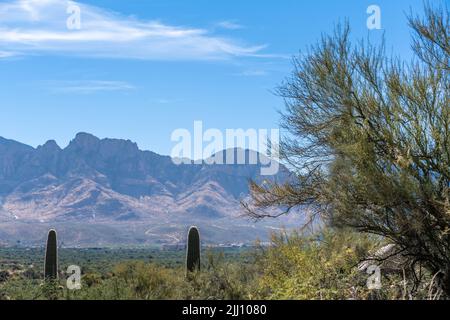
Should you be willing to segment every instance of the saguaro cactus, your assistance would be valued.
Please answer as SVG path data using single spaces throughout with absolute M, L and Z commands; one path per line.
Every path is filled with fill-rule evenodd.
M 45 259 L 44 272 L 45 280 L 54 280 L 58 279 L 58 266 L 57 243 L 57 238 L 56 231 L 52 229 L 49 231 L 48 236 L 46 250 Z
M 188 232 L 187 247 L 186 267 L 186 271 L 187 275 L 190 273 L 200 270 L 200 237 L 199 232 L 197 227 L 191 227 Z

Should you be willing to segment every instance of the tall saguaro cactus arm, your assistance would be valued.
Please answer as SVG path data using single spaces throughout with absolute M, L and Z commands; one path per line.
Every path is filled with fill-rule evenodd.
M 58 278 L 58 265 L 57 242 L 57 238 L 56 231 L 52 229 L 49 231 L 48 236 L 46 250 L 45 259 L 44 272 L 45 280 L 53 279 L 54 280 Z
M 187 247 L 186 268 L 187 273 L 201 270 L 200 269 L 200 235 L 197 227 L 191 227 L 189 230 L 187 242 Z

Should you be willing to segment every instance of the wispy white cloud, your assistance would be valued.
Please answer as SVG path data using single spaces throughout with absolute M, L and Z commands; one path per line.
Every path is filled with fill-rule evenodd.
M 245 27 L 241 25 L 235 22 L 236 21 L 224 20 L 226 21 L 221 21 L 216 24 L 217 27 L 230 30 L 235 30 L 242 29 Z
M 248 77 L 259 77 L 268 75 L 268 72 L 265 70 L 258 70 L 254 69 L 256 70 L 245 70 L 239 73 L 235 74 L 235 75 L 239 76 Z
M 4 58 L 8 58 L 13 57 L 18 55 L 17 53 L 8 51 L 1 51 L 0 49 L 0 59 Z
M 0 58 L 3 52 L 14 52 L 22 55 L 33 54 L 71 55 L 81 56 L 138 59 L 171 60 L 191 60 L 224 59 L 235 57 L 273 57 L 273 55 L 261 53 L 266 45 L 247 45 L 237 40 L 219 36 L 206 29 L 168 25 L 158 21 L 143 21 L 130 17 L 117 14 L 95 6 L 62 0 L 16 0 L 0 3 Z M 79 5 L 81 16 L 81 30 L 70 30 L 67 26 L 67 20 L 71 14 L 66 11 L 70 5 Z M 241 27 L 231 22 L 223 21 L 221 27 L 231 29 Z
M 51 88 L 52 92 L 57 93 L 67 93 L 86 94 L 90 94 L 99 92 L 120 91 L 127 91 L 135 89 L 135 87 L 127 82 L 119 81 L 90 80 L 84 81 L 67 81 L 52 83 Z

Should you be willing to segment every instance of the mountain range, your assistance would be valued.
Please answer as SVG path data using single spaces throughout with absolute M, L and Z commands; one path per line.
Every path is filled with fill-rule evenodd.
M 42 244 L 49 228 L 56 228 L 62 243 L 67 246 L 175 245 L 183 243 L 187 228 L 192 225 L 198 225 L 205 243 L 215 244 L 250 243 L 257 239 L 264 240 L 268 238 L 270 231 L 299 224 L 298 218 L 293 217 L 255 223 L 244 216 L 239 202 L 249 195 L 248 183 L 250 178 L 261 182 L 265 179 L 284 181 L 289 178 L 289 171 L 282 165 L 277 176 L 265 177 L 260 175 L 261 164 L 229 164 L 225 165 L 195 164 L 191 163 L 176 165 L 170 157 L 139 149 L 136 143 L 129 140 L 111 139 L 100 139 L 88 133 L 80 133 L 63 149 L 53 139 L 36 148 L 0 137 L 0 244 L 19 244 L 32 246 Z M 252 151 L 244 151 L 247 159 Z M 261 159 L 262 155 L 257 153 L 257 159 Z

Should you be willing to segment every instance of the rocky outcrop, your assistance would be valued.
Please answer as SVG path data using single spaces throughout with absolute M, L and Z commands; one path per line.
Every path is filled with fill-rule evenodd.
M 128 224 L 124 229 L 128 230 L 129 225 L 137 223 L 159 225 L 158 230 L 165 230 L 167 224 L 178 226 L 188 221 L 197 219 L 226 230 L 230 226 L 237 223 L 247 225 L 250 232 L 243 232 L 244 238 L 249 239 L 265 228 L 264 224 L 259 224 L 255 233 L 254 226 L 242 219 L 236 222 L 235 218 L 242 214 L 239 202 L 242 198 L 248 196 L 248 179 L 261 180 L 259 163 L 246 165 L 237 164 L 225 165 L 189 164 L 175 165 L 170 157 L 159 155 L 150 151 L 141 151 L 135 143 L 128 140 L 112 139 L 100 139 L 88 133 L 78 133 L 66 148 L 61 148 L 52 139 L 36 149 L 11 140 L 0 138 L 0 222 L 31 223 L 32 229 L 36 223 L 101 223 L 102 227 L 109 228 L 113 223 L 115 230 L 122 225 Z M 289 174 L 283 166 L 280 173 L 269 179 L 285 180 Z M 147 232 L 148 235 L 166 231 Z M 247 150 L 246 157 L 250 156 Z

